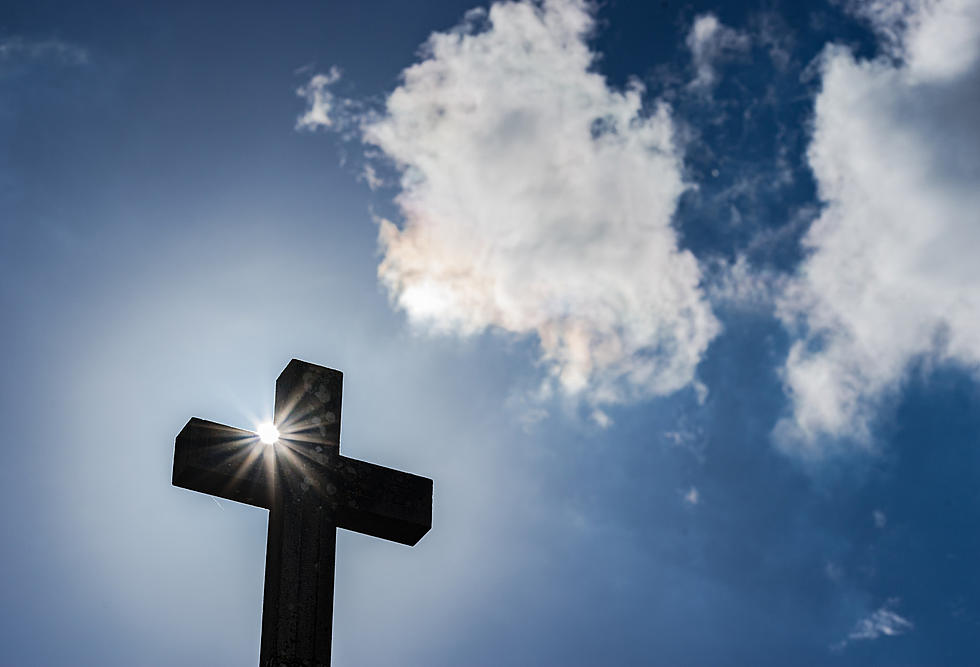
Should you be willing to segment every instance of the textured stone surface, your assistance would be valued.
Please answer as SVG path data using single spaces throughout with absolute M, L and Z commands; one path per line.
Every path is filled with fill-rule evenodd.
M 340 527 L 413 546 L 431 528 L 432 480 L 342 456 L 339 451 L 342 372 L 292 359 L 276 382 L 275 421 L 282 437 L 274 446 L 263 445 L 254 433 L 192 417 L 175 440 L 173 485 L 270 510 L 262 626 L 260 667 L 317 667 L 330 665 L 336 527 Z

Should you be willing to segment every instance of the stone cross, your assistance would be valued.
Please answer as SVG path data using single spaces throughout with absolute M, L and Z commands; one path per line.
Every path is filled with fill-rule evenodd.
M 330 667 L 336 535 L 338 527 L 410 545 L 416 544 L 431 527 L 432 480 L 342 456 L 339 451 L 342 372 L 293 359 L 275 382 L 275 423 L 281 435 L 274 445 L 264 445 L 256 434 L 192 417 L 175 439 L 173 485 L 270 510 L 269 517 L 262 622 L 260 667 Z

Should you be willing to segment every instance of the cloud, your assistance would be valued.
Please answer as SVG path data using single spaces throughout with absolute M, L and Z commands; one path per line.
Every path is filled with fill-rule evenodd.
M 793 57 L 792 53 L 795 45 L 795 38 L 785 19 L 775 12 L 769 11 L 762 11 L 751 18 L 753 38 L 767 50 L 771 61 L 778 70 L 785 70 L 790 64 Z
M 42 60 L 51 60 L 70 65 L 86 65 L 90 60 L 88 51 L 76 45 L 56 39 L 46 39 L 42 40 L 30 39 L 19 36 L 11 36 L 0 40 L 0 64 L 7 62 L 29 60 L 33 61 Z
M 305 98 L 308 105 L 306 112 L 297 119 L 296 130 L 315 130 L 319 128 L 329 128 L 334 124 L 335 98 L 329 87 L 340 79 L 341 73 L 337 67 L 332 67 L 327 74 L 316 74 L 305 85 L 298 88 L 296 92 L 301 97 Z
M 853 0 L 844 5 L 854 14 L 868 20 L 881 39 L 884 48 L 895 60 L 904 61 L 911 78 L 924 80 L 949 78 L 964 74 L 975 62 L 980 51 L 980 42 L 977 38 L 978 7 L 975 0 Z
M 581 0 L 496 3 L 488 11 L 472 10 L 460 26 L 431 36 L 424 47 L 424 59 L 405 70 L 381 113 L 360 117 L 362 141 L 400 172 L 400 192 L 396 198 L 403 224 L 380 220 L 379 241 L 383 256 L 377 274 L 395 303 L 420 330 L 466 336 L 492 330 L 536 338 L 546 373 L 541 395 L 561 394 L 582 398 L 593 406 L 669 394 L 692 384 L 701 357 L 720 328 L 701 288 L 702 275 L 694 255 L 680 248 L 671 220 L 685 185 L 669 106 L 659 101 L 645 104 L 643 86 L 636 81 L 624 90 L 612 89 L 593 68 L 596 56 L 585 41 L 595 25 L 589 4 Z M 310 106 L 299 127 L 330 125 L 334 103 L 327 78 L 314 78 L 300 91 Z
M 914 629 L 914 624 L 890 609 L 898 602 L 894 599 L 890 599 L 885 605 L 868 616 L 860 620 L 845 640 L 837 646 L 841 648 L 851 641 L 860 640 L 874 640 L 883 636 L 890 637 L 904 634 Z
M 756 268 L 751 266 L 745 254 L 737 254 L 734 262 L 715 261 L 712 267 L 712 275 L 707 287 L 712 303 L 748 310 L 769 310 L 786 282 L 785 275 L 766 268 Z
M 887 523 L 887 515 L 882 511 L 877 509 L 873 511 L 872 516 L 874 524 L 877 528 L 881 529 L 885 527 Z
M 714 14 L 708 13 L 697 16 L 686 39 L 686 44 L 690 50 L 696 73 L 695 79 L 688 85 L 693 89 L 706 91 L 713 87 L 717 81 L 716 63 L 738 53 L 747 51 L 751 45 L 751 39 L 747 34 L 723 25 Z
M 370 164 L 365 164 L 362 170 L 361 178 L 365 181 L 371 190 L 376 190 L 384 185 L 384 181 L 377 173 L 374 167 Z
M 591 414 L 592 421 L 601 428 L 605 429 L 612 425 L 612 418 L 605 412 L 599 409 L 594 409 Z
M 697 488 L 692 485 L 690 488 L 683 496 L 684 501 L 688 504 L 694 506 L 698 505 L 700 501 L 700 496 L 699 492 Z
M 877 1 L 864 5 L 864 14 L 888 37 L 889 52 L 873 60 L 858 60 L 846 47 L 828 46 L 822 57 L 822 88 L 816 100 L 813 137 L 807 153 L 824 209 L 803 240 L 809 254 L 781 297 L 778 311 L 795 338 L 782 372 L 791 403 L 791 413 L 776 426 L 777 442 L 797 453 L 821 455 L 828 440 L 871 444 L 871 423 L 884 397 L 896 394 L 915 359 L 959 363 L 974 370 L 980 362 L 980 266 L 975 259 L 980 249 L 980 130 L 974 113 L 980 102 L 980 65 L 976 54 L 980 38 L 980 1 L 951 0 L 941 3 L 907 2 L 893 12 Z

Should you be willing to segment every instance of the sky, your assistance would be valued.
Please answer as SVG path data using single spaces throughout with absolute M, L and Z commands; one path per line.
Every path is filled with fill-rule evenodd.
M 586 1 L 290 3 L 73 3 L 6 2 L 0 16 L 0 398 L 4 461 L 0 469 L 0 663 L 7 665 L 198 666 L 257 665 L 267 512 L 171 486 L 174 437 L 192 415 L 250 430 L 271 416 L 275 378 L 293 357 L 345 372 L 342 453 L 434 479 L 433 529 L 413 548 L 343 531 L 338 536 L 333 665 L 969 665 L 980 651 L 980 497 L 980 289 L 980 2 L 976 0 L 753 0 L 743 3 Z

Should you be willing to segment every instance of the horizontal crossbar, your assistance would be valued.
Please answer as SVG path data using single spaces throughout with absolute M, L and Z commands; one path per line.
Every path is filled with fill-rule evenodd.
M 301 492 L 321 495 L 320 500 L 333 506 L 338 527 L 409 545 L 417 543 L 431 527 L 432 494 L 433 484 L 431 479 L 339 455 L 334 448 L 314 447 L 305 443 L 290 443 L 273 448 L 262 444 L 254 433 L 193 417 L 176 437 L 173 480 L 175 486 L 267 509 L 271 508 L 277 494 L 294 495 Z M 275 452 L 281 446 L 289 447 L 289 454 Z

